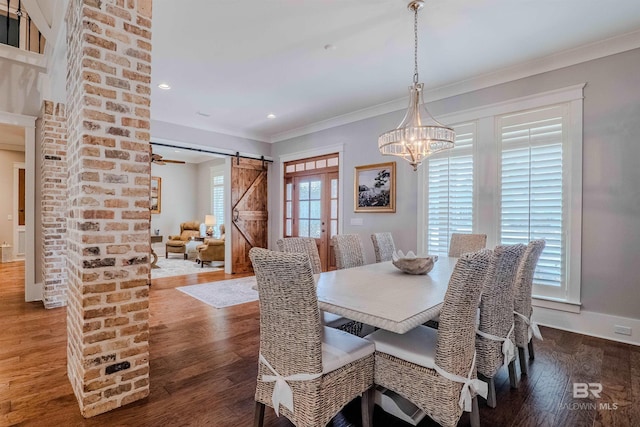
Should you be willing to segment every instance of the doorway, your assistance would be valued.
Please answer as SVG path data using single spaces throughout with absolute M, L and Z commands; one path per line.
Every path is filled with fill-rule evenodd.
M 286 162 L 284 166 L 284 237 L 310 237 L 315 239 L 321 261 L 323 271 L 335 269 L 335 257 L 329 240 L 333 235 L 338 234 L 339 214 L 339 157 L 337 152 L 332 154 Z
M 25 256 L 26 230 L 26 204 L 25 200 L 26 188 L 26 171 L 24 163 L 14 163 L 14 175 L 13 192 L 14 196 L 13 205 L 13 216 L 14 220 L 13 239 L 13 257 L 17 260 L 23 260 Z
M 25 301 L 35 301 L 42 300 L 42 282 L 36 282 L 35 265 L 36 256 L 35 251 L 35 177 L 36 173 L 35 160 L 35 123 L 36 117 L 4 112 L 0 111 L 0 124 L 22 127 L 24 130 L 24 143 L 25 161 L 24 165 L 25 173 L 24 181 L 25 189 L 24 218 L 24 244 L 25 276 Z

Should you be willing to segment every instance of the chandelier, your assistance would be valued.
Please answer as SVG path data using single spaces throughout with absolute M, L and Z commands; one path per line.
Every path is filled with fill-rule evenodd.
M 410 96 L 408 109 L 401 123 L 394 129 L 381 134 L 378 139 L 379 152 L 383 155 L 392 155 L 401 157 L 409 162 L 415 171 L 425 158 L 437 152 L 454 147 L 455 133 L 453 129 L 442 124 L 433 118 L 428 111 L 423 100 L 424 85 L 419 83 L 418 72 L 418 11 L 424 7 L 424 0 L 413 0 L 408 5 L 408 9 L 414 12 L 414 66 L 413 85 L 409 87 Z

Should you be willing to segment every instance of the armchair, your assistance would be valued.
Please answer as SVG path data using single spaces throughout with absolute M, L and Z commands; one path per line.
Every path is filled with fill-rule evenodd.
M 184 259 L 187 260 L 187 251 L 186 247 L 188 242 L 195 237 L 200 237 L 200 223 L 197 221 L 192 221 L 188 222 L 180 223 L 180 235 L 170 235 L 166 244 L 166 257 L 168 258 L 168 253 L 175 253 L 184 254 Z
M 205 238 L 204 244 L 197 246 L 197 257 L 196 262 L 200 264 L 202 268 L 205 262 L 210 263 L 213 261 L 220 261 L 224 262 L 225 258 L 225 229 L 224 225 L 220 225 L 220 238 Z

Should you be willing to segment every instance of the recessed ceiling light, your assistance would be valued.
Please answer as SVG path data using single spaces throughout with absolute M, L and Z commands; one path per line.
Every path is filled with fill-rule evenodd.
M 174 150 L 175 153 L 179 153 L 182 151 L 178 150 Z
M 324 44 L 324 49 L 329 51 L 331 50 L 335 50 L 336 48 L 336 46 L 332 44 L 326 44 L 325 46 Z
M 160 89 L 167 90 L 171 89 L 171 86 L 169 84 L 165 83 L 161 83 L 159 84 L 158 85 L 158 86 Z
M 275 119 L 276 117 L 276 115 L 272 113 L 271 113 L 267 115 L 267 118 L 270 119 Z

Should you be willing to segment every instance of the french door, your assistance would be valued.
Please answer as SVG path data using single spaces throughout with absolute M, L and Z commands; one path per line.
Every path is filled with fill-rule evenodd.
M 338 233 L 338 172 L 337 167 L 314 168 L 285 174 L 285 212 L 284 237 L 310 237 L 315 239 L 321 261 L 323 272 L 335 268 L 335 261 L 330 244 L 330 237 Z M 306 164 L 316 163 L 314 159 L 305 159 Z

